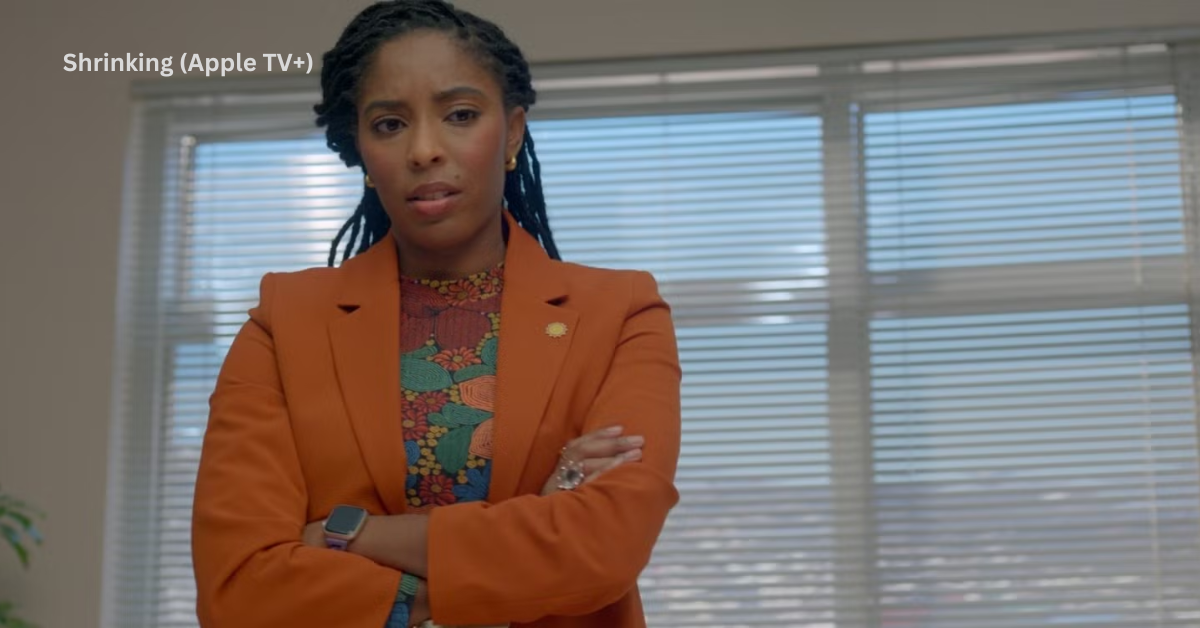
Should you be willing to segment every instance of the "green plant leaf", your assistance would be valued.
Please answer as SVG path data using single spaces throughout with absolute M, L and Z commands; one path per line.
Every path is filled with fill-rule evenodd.
M 450 428 L 456 427 L 458 424 L 453 422 L 449 419 L 440 413 L 430 413 L 427 418 L 430 425 L 433 425 Z
M 16 553 L 23 567 L 28 568 L 29 564 L 28 550 L 22 545 L 20 534 L 17 529 L 6 523 L 0 523 L 0 533 L 2 533 L 8 543 Z
M 435 456 L 445 472 L 455 476 L 465 465 L 469 456 L 469 447 L 472 436 L 474 430 L 466 428 L 453 429 L 442 437 L 435 447 Z
M 450 387 L 453 383 L 450 373 L 443 367 L 435 363 L 419 359 L 401 358 L 401 383 L 404 388 L 416 392 L 428 392 L 441 390 Z
M 18 522 L 25 531 L 30 531 L 34 529 L 34 525 L 30 517 L 22 513 L 14 511 L 9 511 L 7 514 L 8 517 Z
M 0 493 L 0 513 L 7 512 L 18 512 L 23 513 L 30 517 L 43 518 L 45 517 L 44 513 L 33 507 L 27 503 L 10 495 Z
M 0 628 L 38 628 L 33 624 L 17 617 L 13 613 L 14 605 L 10 602 L 0 602 Z
M 43 538 L 40 532 L 29 518 L 17 513 L 8 512 L 8 518 L 16 521 L 18 525 L 15 529 L 17 530 L 18 537 L 20 537 L 20 533 L 24 533 L 31 540 L 38 545 L 42 544 Z M 5 523 L 5 527 L 12 527 L 12 524 Z M 0 521 L 4 518 L 0 516 Z
M 456 403 L 451 402 L 444 405 L 440 413 L 450 422 L 455 426 L 474 426 L 479 425 L 493 416 L 491 412 L 480 410 Z
M 488 364 L 478 364 L 465 367 L 455 372 L 453 376 L 456 383 L 460 383 L 478 377 L 488 375 L 495 375 L 495 367 Z

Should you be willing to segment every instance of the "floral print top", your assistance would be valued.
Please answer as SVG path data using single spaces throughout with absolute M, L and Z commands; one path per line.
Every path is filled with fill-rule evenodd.
M 491 475 L 493 422 L 503 269 L 503 261 L 491 269 L 453 280 L 417 279 L 401 276 L 401 358 L 402 422 L 408 468 L 406 495 L 409 513 L 422 514 L 437 506 L 487 499 Z

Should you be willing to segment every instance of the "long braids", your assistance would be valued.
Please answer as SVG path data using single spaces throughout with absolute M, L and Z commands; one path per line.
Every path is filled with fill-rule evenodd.
M 388 0 L 371 5 L 358 14 L 345 29 L 333 48 L 324 54 L 321 74 L 322 102 L 314 106 L 317 126 L 326 127 L 327 144 L 348 167 L 363 166 L 355 141 L 358 89 L 377 49 L 384 43 L 403 34 L 422 29 L 438 30 L 453 35 L 492 72 L 501 86 L 506 107 L 522 107 L 527 110 L 537 101 L 528 65 L 521 52 L 494 23 L 457 8 L 442 0 Z M 526 128 L 523 144 L 517 155 L 517 167 L 505 175 L 504 203 L 518 224 L 535 237 L 553 259 L 561 259 L 549 227 L 541 178 L 541 167 L 535 152 L 533 139 Z M 328 264 L 334 267 L 339 249 L 343 250 L 342 261 L 367 249 L 387 237 L 391 223 L 376 190 L 364 185 L 363 195 L 356 209 L 332 241 Z

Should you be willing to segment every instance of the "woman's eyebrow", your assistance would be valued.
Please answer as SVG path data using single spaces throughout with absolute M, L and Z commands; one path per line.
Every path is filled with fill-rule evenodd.
M 373 109 L 385 109 L 392 110 L 402 108 L 405 104 L 405 102 L 400 100 L 375 100 L 366 106 L 363 111 L 363 115 L 369 114 Z
M 434 101 L 440 103 L 457 98 L 466 96 L 480 98 L 486 98 L 486 94 L 482 91 L 476 88 L 468 86 L 456 86 L 436 93 L 433 98 Z M 402 108 L 408 105 L 405 100 L 376 100 L 367 105 L 363 111 L 364 116 L 368 114 L 375 109 L 387 109 L 392 110 Z
M 438 92 L 434 97 L 435 102 L 442 102 L 456 98 L 467 96 L 479 98 L 486 98 L 486 94 L 482 91 L 476 88 L 468 86 L 457 86 L 449 89 Z

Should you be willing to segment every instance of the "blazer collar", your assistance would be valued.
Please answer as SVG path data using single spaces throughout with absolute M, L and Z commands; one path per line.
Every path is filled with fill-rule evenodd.
M 535 238 L 518 225 L 506 209 L 503 213 L 509 233 L 505 257 L 505 281 L 501 304 L 501 326 L 497 366 L 497 390 L 494 413 L 493 457 L 489 501 L 497 502 L 516 495 L 531 447 L 576 328 L 578 313 L 560 305 L 568 295 L 565 265 L 550 259 Z M 352 428 L 369 472 L 388 511 L 394 514 L 406 511 L 405 479 L 407 468 L 401 423 L 400 365 L 400 289 L 398 258 L 394 241 L 389 237 L 342 265 L 343 284 L 336 304 L 348 313 L 331 321 L 329 328 L 335 367 Z M 550 323 L 565 323 L 568 334 L 554 338 L 545 332 Z

